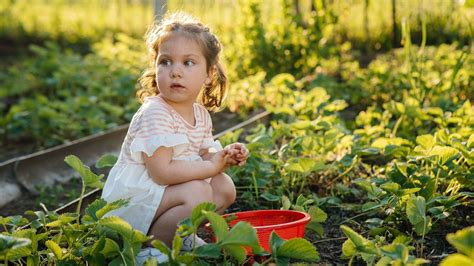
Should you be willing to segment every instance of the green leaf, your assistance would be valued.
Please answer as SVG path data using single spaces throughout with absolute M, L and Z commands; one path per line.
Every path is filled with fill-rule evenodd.
M 263 192 L 265 193 L 260 194 L 260 198 L 261 197 L 268 201 L 273 202 L 279 201 L 280 199 L 278 195 L 275 195 L 268 192 Z
M 224 239 L 228 233 L 228 226 L 224 218 L 223 218 L 219 215 L 213 212 L 203 211 L 202 211 L 211 224 L 213 232 L 216 237 L 216 240 L 218 243 L 224 240 Z
M 468 257 L 461 254 L 453 254 L 451 255 L 450 255 L 441 261 L 440 266 L 461 266 L 459 265 L 468 266 L 473 266 L 474 264 L 474 263 L 473 259 Z
M 176 233 L 173 239 L 172 246 L 172 258 L 177 258 L 179 255 L 180 250 L 182 246 L 183 242 L 182 238 L 177 234 Z
M 283 245 L 278 248 L 277 252 L 277 256 L 280 257 L 280 256 L 289 258 L 298 259 L 309 261 L 314 261 L 319 260 L 319 255 L 316 249 L 310 242 L 305 239 L 301 238 L 293 238 L 283 243 Z
M 435 138 L 431 135 L 421 135 L 416 138 L 416 143 L 420 145 L 425 151 L 428 151 L 432 149 L 432 148 L 436 143 L 436 142 Z
M 407 202 L 406 209 L 406 213 L 408 218 L 410 222 L 415 228 L 415 232 L 419 235 L 426 235 L 431 227 L 431 219 L 426 216 L 426 202 L 424 197 L 411 195 Z
M 403 244 L 398 243 L 394 243 L 392 244 L 386 245 L 381 248 L 383 254 L 393 259 L 394 260 L 408 261 L 409 253 L 409 249 Z
M 108 203 L 104 200 L 101 198 L 102 199 L 98 199 L 91 204 L 86 208 L 85 212 L 93 217 L 94 217 L 95 221 L 96 221 L 101 218 L 106 214 L 113 210 L 118 209 L 127 205 L 129 201 L 124 199 L 121 199 Z
M 364 148 L 364 149 L 356 151 L 355 153 L 358 155 L 363 156 L 371 155 L 375 155 L 380 154 L 380 149 L 376 148 Z
M 123 236 L 128 240 L 130 241 L 132 238 L 133 234 L 133 230 L 131 226 L 126 221 L 119 217 L 115 216 L 109 216 L 111 217 L 102 218 L 98 223 L 113 230 L 117 232 Z
M 155 260 L 157 259 L 153 257 L 150 257 L 144 262 L 143 266 L 157 266 L 158 264 L 157 260 Z
M 73 155 L 70 155 L 66 157 L 64 161 L 72 168 L 79 173 L 82 178 L 84 185 L 87 187 L 102 188 L 104 183 L 100 182 L 104 175 L 103 174 L 99 176 L 95 174 L 86 166 L 85 166 L 79 158 Z
M 469 257 L 473 260 L 474 260 L 474 226 L 471 226 L 458 231 L 454 233 L 448 234 L 447 237 L 448 242 L 452 245 L 461 253 Z
M 0 234 L 0 255 L 4 255 L 8 253 L 8 255 L 16 250 L 21 249 L 19 248 L 25 247 L 31 244 L 31 240 L 27 238 L 25 238 L 10 236 L 2 234 Z
M 471 134 L 467 142 L 466 147 L 469 148 L 474 148 L 474 134 Z
M 243 247 L 237 244 L 229 244 L 224 247 L 224 250 L 237 260 L 239 263 L 243 263 L 245 261 L 247 252 L 246 251 Z
M 286 170 L 291 172 L 295 172 L 305 174 L 307 174 L 315 170 L 318 170 L 324 168 L 324 163 L 313 158 L 291 158 L 285 168 Z
M 105 244 L 103 248 L 100 252 L 101 253 L 105 256 L 103 257 L 109 258 L 113 257 L 119 253 L 120 252 L 120 248 L 118 244 L 113 240 L 108 238 L 105 238 Z
M 392 182 L 388 182 L 381 185 L 380 184 L 380 188 L 384 190 L 392 193 L 395 194 L 399 191 L 400 187 L 401 186 L 397 183 Z
M 110 154 L 103 154 L 98 160 L 95 165 L 96 168 L 100 169 L 106 167 L 110 167 L 114 166 L 118 159 L 116 155 Z
M 196 256 L 192 253 L 185 253 L 180 255 L 176 258 L 176 262 L 177 262 L 182 265 L 194 265 L 197 263 L 194 263 L 195 257 Z
M 320 223 L 325 222 L 327 218 L 327 214 L 321 209 L 319 207 L 313 206 L 309 208 L 308 213 L 311 217 L 311 221 L 320 222 Z
M 440 164 L 444 164 L 450 159 L 455 156 L 459 156 L 460 154 L 460 152 L 456 149 L 451 147 L 443 146 L 435 146 L 429 153 L 430 157 L 434 155 L 439 157 L 440 159 Z
M 343 244 L 342 248 L 342 252 L 345 257 L 350 257 L 354 256 L 357 252 L 357 250 L 355 244 L 349 239 L 347 239 Z
M 359 252 L 376 255 L 380 254 L 379 253 L 374 243 L 366 239 L 362 236 L 350 228 L 344 225 L 339 226 L 343 232 L 354 244 L 356 248 Z
M 197 247 L 194 252 L 195 255 L 199 257 L 212 258 L 218 259 L 221 255 L 220 249 L 219 245 L 213 243 L 209 243 L 209 244 Z
M 311 221 L 306 225 L 306 229 L 307 229 L 311 230 L 315 232 L 321 237 L 324 235 L 324 229 L 323 225 L 315 221 Z
M 166 255 L 170 258 L 171 258 L 171 251 L 165 243 L 160 240 L 156 239 L 151 242 L 151 243 L 153 247 L 158 249 L 161 252 Z
M 277 235 L 275 231 L 272 231 L 271 235 L 270 236 L 269 242 L 272 253 L 273 254 L 277 254 L 278 249 L 284 244 L 285 240 L 281 238 Z
M 344 225 L 341 225 L 340 227 L 345 235 L 354 243 L 356 247 L 365 245 L 366 241 L 367 242 L 369 241 L 362 236 L 354 231 L 350 228 Z
M 51 240 L 47 240 L 45 243 L 48 249 L 52 251 L 54 255 L 58 260 L 62 260 L 63 256 L 62 250 L 61 249 L 59 245 L 55 242 Z
M 194 207 L 191 214 L 191 219 L 193 226 L 193 227 L 197 228 L 204 221 L 205 217 L 205 216 L 202 211 L 208 211 L 215 212 L 217 208 L 216 204 L 209 202 L 203 202 Z
M 291 203 L 288 197 L 286 196 L 282 196 L 282 209 L 285 210 L 289 210 L 291 207 Z
M 45 225 L 47 227 L 57 227 L 68 224 L 76 219 L 77 219 L 78 214 L 72 213 L 67 213 L 65 214 L 61 214 L 56 220 Z
M 242 245 L 251 247 L 254 252 L 257 253 L 261 252 L 263 249 L 259 244 L 258 239 L 255 228 L 252 227 L 249 223 L 245 222 L 239 222 L 233 226 L 226 237 L 219 243 L 221 246 L 232 245 Z

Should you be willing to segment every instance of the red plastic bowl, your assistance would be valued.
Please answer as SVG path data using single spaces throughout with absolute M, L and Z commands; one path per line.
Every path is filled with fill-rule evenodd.
M 271 253 L 271 249 L 269 245 L 269 239 L 273 230 L 282 238 L 287 240 L 299 237 L 304 237 L 305 227 L 309 222 L 311 218 L 307 213 L 290 210 L 258 210 L 254 211 L 246 211 L 223 215 L 224 218 L 230 215 L 234 215 L 237 217 L 229 223 L 230 227 L 241 221 L 244 221 L 249 223 L 256 229 L 258 238 L 260 244 L 266 251 Z

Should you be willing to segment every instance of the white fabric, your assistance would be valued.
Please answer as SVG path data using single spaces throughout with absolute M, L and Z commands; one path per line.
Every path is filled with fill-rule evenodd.
M 136 264 L 140 266 L 144 264 L 149 258 L 153 258 L 159 263 L 163 263 L 168 262 L 169 259 L 167 255 L 155 248 L 148 247 L 143 249 L 137 254 L 136 259 Z
M 130 147 L 131 155 L 134 160 L 139 163 L 143 162 L 142 156 L 142 152 L 146 153 L 147 156 L 151 157 L 157 148 L 162 146 L 167 147 L 173 147 L 173 157 L 176 157 L 184 151 L 185 151 L 189 144 L 187 137 L 183 134 L 168 134 L 170 135 L 154 136 L 147 138 L 135 138 L 132 142 Z
M 187 125 L 181 116 L 159 96 L 146 98 L 144 103 L 133 117 L 117 162 L 111 170 L 106 181 L 102 194 L 102 198 L 109 202 L 121 199 L 129 199 L 129 205 L 110 212 L 106 216 L 118 216 L 125 220 L 135 229 L 147 234 L 153 218 L 162 199 L 166 186 L 155 183 L 150 177 L 143 161 L 143 156 L 152 156 L 159 147 L 173 147 L 173 160 L 198 161 L 202 160 L 198 153 L 201 149 L 209 149 L 212 153 L 223 149 L 218 141 L 214 141 L 212 135 L 212 122 L 208 113 L 202 106 L 194 104 L 196 126 Z M 205 180 L 210 182 L 211 178 Z
M 102 196 L 108 203 L 120 199 L 129 199 L 129 204 L 126 206 L 108 213 L 107 216 L 118 216 L 125 220 L 135 229 L 147 234 L 153 218 L 164 193 L 166 186 L 155 183 L 149 176 L 144 164 L 117 164 L 112 168 L 103 190 Z M 154 150 L 147 150 L 151 145 L 147 145 L 139 146 L 138 143 L 133 151 L 136 155 L 142 152 L 154 154 Z M 174 157 L 173 160 L 199 161 L 203 159 L 198 155 L 183 157 Z M 213 143 L 213 147 L 218 149 L 221 144 L 217 141 Z M 178 147 L 183 144 L 178 141 L 173 148 Z M 205 181 L 211 182 L 210 178 Z M 156 146 L 155 150 L 160 147 Z M 174 150 L 174 154 L 178 153 Z

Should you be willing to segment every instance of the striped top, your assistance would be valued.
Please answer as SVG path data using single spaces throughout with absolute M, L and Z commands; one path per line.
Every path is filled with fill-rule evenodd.
M 200 104 L 194 103 L 195 126 L 190 124 L 170 105 L 159 95 L 157 96 L 147 97 L 142 105 L 133 117 L 122 147 L 118 162 L 118 164 L 125 163 L 136 163 L 143 164 L 142 151 L 150 157 L 160 146 L 173 147 L 173 159 L 190 160 L 195 160 L 200 159 L 199 152 L 202 149 L 214 148 L 219 149 L 214 142 L 212 134 L 212 121 L 209 112 Z

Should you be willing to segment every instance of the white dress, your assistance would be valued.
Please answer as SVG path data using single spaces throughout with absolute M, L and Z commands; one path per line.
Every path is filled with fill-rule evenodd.
M 106 181 L 102 194 L 102 198 L 109 202 L 121 199 L 129 199 L 129 205 L 110 212 L 106 216 L 118 216 L 130 223 L 133 228 L 147 234 L 153 218 L 160 203 L 166 186 L 157 184 L 150 178 L 141 156 L 151 156 L 160 146 L 173 147 L 173 160 L 186 160 L 191 161 L 202 160 L 198 153 L 200 149 L 222 150 L 220 143 L 213 140 L 212 131 L 212 123 L 209 113 L 202 105 L 194 103 L 195 126 L 188 124 L 160 95 L 146 98 L 144 102 L 132 119 L 117 162 L 111 170 Z

